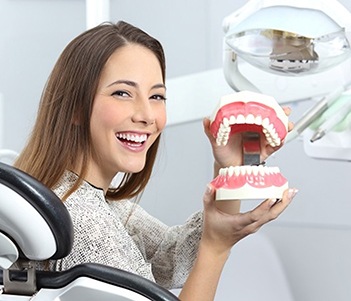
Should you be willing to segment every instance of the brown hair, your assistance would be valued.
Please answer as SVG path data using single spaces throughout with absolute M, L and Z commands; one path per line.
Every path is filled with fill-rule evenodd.
M 138 28 L 120 20 L 117 24 L 109 23 L 104 23 L 84 32 L 71 41 L 63 51 L 53 69 L 49 77 L 41 97 L 37 118 L 32 132 L 26 145 L 16 161 L 15 166 L 30 174 L 50 188 L 55 186 L 66 170 L 76 166 L 76 159 L 81 157 L 79 178 L 73 187 L 66 193 L 65 198 L 79 187 L 86 173 L 87 161 L 92 151 L 90 129 L 90 119 L 94 98 L 103 67 L 111 55 L 118 49 L 130 43 L 138 44 L 151 50 L 159 61 L 162 72 L 163 79 L 165 83 L 165 59 L 162 46 L 157 40 Z M 122 181 L 118 187 L 109 189 L 107 193 L 107 198 L 116 200 L 131 198 L 142 192 L 150 178 L 155 160 L 160 139 L 160 135 L 147 152 L 146 165 L 142 171 L 132 174 L 125 174 Z

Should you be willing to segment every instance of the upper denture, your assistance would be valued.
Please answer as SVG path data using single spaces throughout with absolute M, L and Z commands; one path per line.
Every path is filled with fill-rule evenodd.
M 288 119 L 283 110 L 275 100 L 273 97 L 249 91 L 242 91 L 240 92 L 222 97 L 219 105 L 212 119 L 210 128 L 211 132 L 216 139 L 218 145 L 226 145 L 230 135 L 237 132 L 250 131 L 262 132 L 271 146 L 279 146 L 287 133 Z

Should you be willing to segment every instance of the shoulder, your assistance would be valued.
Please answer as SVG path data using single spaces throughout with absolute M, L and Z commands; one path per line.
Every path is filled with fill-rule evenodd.
M 64 203 L 71 215 L 86 213 L 98 215 L 104 212 L 108 207 L 106 203 L 104 195 L 103 190 L 97 188 L 84 181 L 83 181 L 81 185 L 72 193 L 68 196 Z M 73 186 L 78 178 L 74 173 L 67 171 L 62 177 L 59 182 L 54 188 L 53 190 L 61 199 L 67 191 Z

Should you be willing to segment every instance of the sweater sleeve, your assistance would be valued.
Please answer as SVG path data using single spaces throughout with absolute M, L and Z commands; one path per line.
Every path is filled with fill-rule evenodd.
M 169 289 L 182 287 L 192 267 L 195 260 L 202 231 L 202 212 L 197 212 L 191 215 L 184 224 L 170 227 L 160 221 L 149 214 L 138 205 L 128 201 L 130 210 L 125 211 L 121 217 L 124 221 L 128 232 L 138 246 L 147 261 L 151 264 L 153 274 L 157 283 Z

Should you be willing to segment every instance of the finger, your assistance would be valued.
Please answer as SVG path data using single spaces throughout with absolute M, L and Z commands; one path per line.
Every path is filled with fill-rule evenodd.
M 252 210 L 246 213 L 241 215 L 242 222 L 241 224 L 245 226 L 250 226 L 258 229 L 264 224 L 272 220 L 277 218 L 287 207 L 290 203 L 298 191 L 296 188 L 292 188 L 284 191 L 282 199 L 278 201 L 275 199 L 268 199 L 264 201 Z
M 290 121 L 288 123 L 288 131 L 290 132 L 294 127 L 294 123 Z
M 206 118 L 203 118 L 203 127 L 206 133 L 209 133 L 210 131 L 210 121 L 208 117 L 204 117 Z
M 210 131 L 210 119 L 206 117 L 203 120 L 203 128 L 206 135 L 211 142 L 215 140 L 211 132 Z
M 215 188 L 210 184 L 208 184 L 206 188 L 206 190 L 203 197 L 203 202 L 205 209 L 209 210 L 210 209 L 214 206 L 215 190 Z
M 299 191 L 295 188 L 291 188 L 284 191 L 282 199 L 271 206 L 270 214 L 272 217 L 274 219 L 280 215 L 288 206 L 291 202 L 297 193 Z
M 236 221 L 242 228 L 248 227 L 253 228 L 255 228 L 261 225 L 263 217 L 267 215 L 268 214 L 271 207 L 271 206 L 268 201 L 270 200 L 266 200 L 250 211 L 243 213 L 240 214 L 236 216 L 235 215 Z
M 289 116 L 290 115 L 292 111 L 290 107 L 286 106 L 284 107 L 283 108 L 283 109 L 286 115 Z

